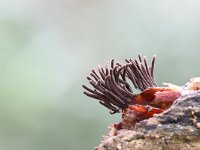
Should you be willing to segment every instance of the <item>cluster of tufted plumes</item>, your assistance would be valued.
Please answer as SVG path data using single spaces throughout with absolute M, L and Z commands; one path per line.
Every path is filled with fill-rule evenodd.
M 93 70 L 87 78 L 92 86 L 94 88 L 90 88 L 84 84 L 83 87 L 85 89 L 84 94 L 88 96 L 96 99 L 100 101 L 98 102 L 109 109 L 110 109 L 110 113 L 112 113 L 121 112 L 119 111 L 128 107 L 128 106 L 132 104 L 132 100 L 137 96 L 137 94 L 133 92 L 128 80 L 130 80 L 134 87 L 143 91 L 148 88 L 157 86 L 154 77 L 154 72 L 155 56 L 153 56 L 151 63 L 151 65 L 148 65 L 147 59 L 146 57 L 142 58 L 141 55 L 138 55 L 138 59 L 127 59 L 125 60 L 125 64 L 117 63 L 116 64 L 114 60 L 112 60 L 109 66 L 108 64 L 104 67 L 98 67 L 98 72 L 94 70 Z

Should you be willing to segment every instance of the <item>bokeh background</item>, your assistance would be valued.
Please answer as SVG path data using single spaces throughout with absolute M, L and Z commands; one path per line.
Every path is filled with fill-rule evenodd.
M 160 86 L 162 82 L 170 82 L 176 84 L 181 85 L 188 81 L 192 76 L 200 76 L 200 1 L 196 0 L 175 0 L 171 1 L 167 0 L 138 1 L 134 0 L 27 0 L 0 0 L 0 150 L 87 150 L 92 149 L 99 144 L 105 134 L 107 133 L 109 124 L 120 121 L 120 115 L 110 115 L 107 110 L 101 106 L 95 101 L 83 95 L 81 85 L 87 82 L 85 77 L 99 64 L 103 65 L 113 58 L 122 62 L 125 58 L 136 57 L 138 52 L 151 58 L 153 54 L 157 54 L 157 61 L 155 73 L 157 81 Z

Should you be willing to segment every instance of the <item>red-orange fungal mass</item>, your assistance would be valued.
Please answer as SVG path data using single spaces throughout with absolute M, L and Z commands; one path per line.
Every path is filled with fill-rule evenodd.
M 98 74 L 94 69 L 87 78 L 94 89 L 92 89 L 85 85 L 83 85 L 84 90 L 85 88 L 84 94 L 88 96 L 98 100 L 100 104 L 101 104 L 109 109 L 111 114 L 121 112 L 123 121 L 118 124 L 114 125 L 118 129 L 134 127 L 135 124 L 145 119 L 153 118 L 153 115 L 161 113 L 171 107 L 174 101 L 179 98 L 181 94 L 180 90 L 172 87 L 157 87 L 154 77 L 154 73 L 155 55 L 152 60 L 151 65 L 148 65 L 146 56 L 142 59 L 141 55 L 138 55 L 138 59 L 126 59 L 126 64 L 116 63 L 112 60 L 109 68 L 108 64 L 104 67 L 98 67 Z M 141 90 L 141 93 L 134 93 L 131 87 L 130 82 L 132 83 L 135 88 Z

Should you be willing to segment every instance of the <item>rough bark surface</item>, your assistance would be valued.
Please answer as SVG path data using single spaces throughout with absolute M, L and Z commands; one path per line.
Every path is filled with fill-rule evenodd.
M 140 123 L 136 124 L 134 130 L 128 130 L 124 129 L 120 130 L 116 130 L 111 124 L 110 129 L 108 136 L 105 136 L 101 144 L 95 149 L 98 150 L 158 150 L 200 150 L 200 92 L 192 92 L 180 97 L 172 106 L 170 109 L 161 114 L 155 116 L 147 120 L 141 121 Z

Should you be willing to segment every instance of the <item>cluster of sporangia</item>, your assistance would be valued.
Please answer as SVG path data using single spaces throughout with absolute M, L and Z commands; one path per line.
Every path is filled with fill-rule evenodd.
M 199 83 L 199 78 L 192 78 L 191 82 L 182 87 L 176 86 L 168 83 L 168 87 L 157 87 L 154 77 L 154 73 L 155 55 L 152 60 L 151 65 L 148 65 L 146 57 L 142 58 L 141 55 L 138 55 L 138 60 L 134 59 L 125 60 L 126 62 L 125 64 L 117 63 L 113 60 L 103 68 L 99 66 L 98 69 L 98 73 L 94 70 L 90 73 L 90 77 L 87 78 L 94 89 L 92 89 L 84 85 L 83 86 L 84 90 L 85 88 L 84 94 L 95 99 L 99 100 L 99 103 L 108 108 L 111 114 L 121 112 L 123 121 L 114 126 L 118 129 L 129 128 L 133 128 L 135 124 L 145 119 L 151 118 L 154 114 L 158 114 L 170 108 L 174 101 L 182 95 L 183 91 L 192 90 L 196 90 L 194 84 Z M 132 83 L 135 88 L 141 90 L 141 93 L 134 93 L 129 83 Z

